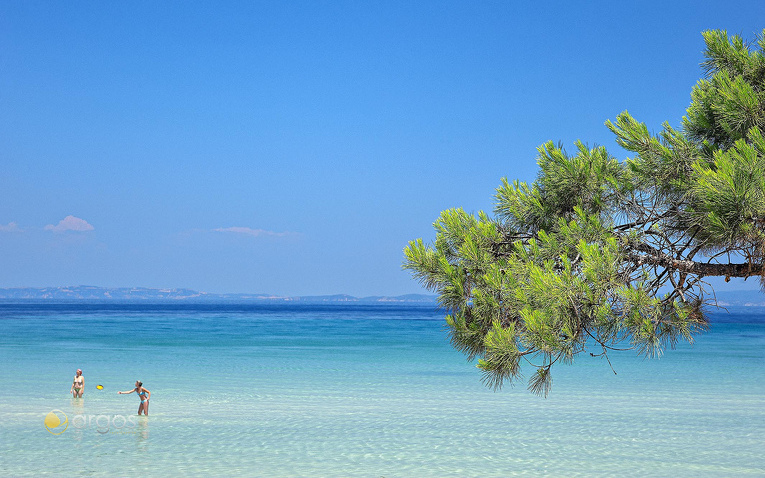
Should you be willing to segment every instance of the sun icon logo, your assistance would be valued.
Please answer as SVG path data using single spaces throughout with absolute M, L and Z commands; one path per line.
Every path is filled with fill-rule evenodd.
M 55 435 L 59 435 L 67 429 L 68 425 L 68 418 L 64 412 L 59 410 L 53 410 L 47 414 L 44 420 L 45 427 L 51 434 Z

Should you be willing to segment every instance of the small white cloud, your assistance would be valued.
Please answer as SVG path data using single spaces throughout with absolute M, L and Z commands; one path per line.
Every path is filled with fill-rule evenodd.
M 44 229 L 59 233 L 69 231 L 85 232 L 94 230 L 94 227 L 86 221 L 71 215 L 69 215 L 62 220 L 55 226 L 51 224 L 45 226 Z
M 19 228 L 16 222 L 11 222 L 6 225 L 4 225 L 0 224 L 0 232 L 5 232 L 9 233 L 18 232 L 23 232 L 23 230 Z
M 212 230 L 215 232 L 219 232 L 241 234 L 256 237 L 261 237 L 265 236 L 272 237 L 282 237 L 292 235 L 292 233 L 286 232 L 277 232 L 260 229 L 254 229 L 247 227 L 230 227 L 226 228 L 217 228 Z

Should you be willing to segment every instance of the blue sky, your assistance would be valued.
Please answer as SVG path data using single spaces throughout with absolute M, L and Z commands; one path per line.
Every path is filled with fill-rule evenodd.
M 547 140 L 605 145 L 619 158 L 625 157 L 602 124 L 625 109 L 656 131 L 664 120 L 678 126 L 700 72 L 703 30 L 718 27 L 751 39 L 765 27 L 765 2 L 719 2 L 535 2 L 38 2 L 25 0 L 0 2 L 0 287 L 75 285 L 185 287 L 212 292 L 244 292 L 295 295 L 346 293 L 359 296 L 423 292 L 401 267 L 403 246 L 413 238 L 433 239 L 432 223 L 443 209 L 492 210 L 492 195 L 503 177 L 534 180 L 536 147 Z

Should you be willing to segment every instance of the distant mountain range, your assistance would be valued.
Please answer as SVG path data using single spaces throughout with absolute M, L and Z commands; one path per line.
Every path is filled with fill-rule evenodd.
M 721 291 L 716 294 L 717 301 L 719 306 L 765 306 L 765 293 L 763 293 L 758 290 L 740 290 L 738 291 Z
M 272 302 L 335 303 L 343 302 L 366 303 L 391 303 L 436 304 L 436 295 L 412 294 L 396 296 L 373 296 L 360 298 L 348 295 L 304 296 L 291 297 L 266 294 L 217 294 L 185 289 L 120 288 L 109 288 L 94 286 L 70 286 L 72 287 L 16 288 L 0 288 L 0 300 L 67 300 L 75 301 L 82 300 L 93 301 L 98 300 L 109 301 L 196 301 L 213 302 L 217 301 L 236 302 L 247 302 L 251 301 Z
M 395 296 L 380 296 L 358 297 L 343 294 L 318 296 L 281 296 L 269 294 L 217 294 L 185 289 L 119 288 L 109 288 L 94 286 L 70 286 L 72 287 L 16 288 L 0 288 L 0 300 L 37 300 L 94 301 L 186 301 L 209 302 L 273 302 L 332 303 L 388 303 L 436 305 L 437 295 L 413 294 Z M 756 290 L 746 291 L 722 291 L 717 293 L 718 306 L 765 306 L 765 295 Z

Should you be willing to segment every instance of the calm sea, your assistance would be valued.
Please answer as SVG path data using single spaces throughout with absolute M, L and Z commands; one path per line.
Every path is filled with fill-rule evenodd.
M 765 476 L 765 308 L 740 308 L 712 315 L 712 328 L 692 346 L 683 344 L 660 359 L 645 360 L 631 352 L 610 354 L 615 373 L 602 358 L 580 357 L 574 364 L 557 367 L 551 395 L 545 399 L 527 393 L 524 383 L 495 392 L 482 386 L 478 370 L 450 347 L 441 312 L 428 307 L 193 304 L 0 304 L 0 476 L 85 475 L 329 477 L 680 476 Z M 136 379 L 152 392 L 149 418 L 135 418 L 139 400 L 135 395 L 117 395 L 117 390 L 130 390 Z M 74 401 L 68 393 L 76 368 L 83 368 L 86 385 L 84 399 Z

